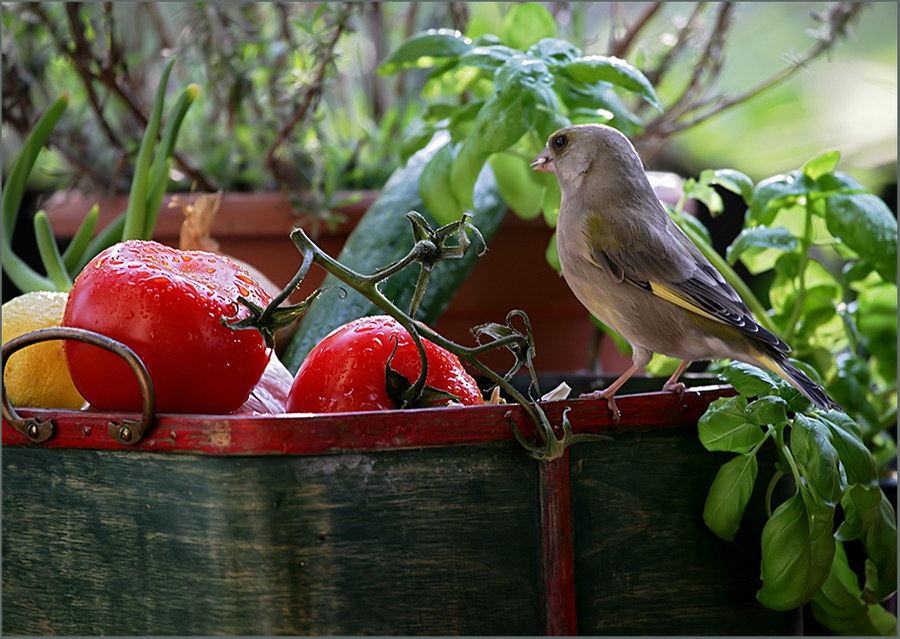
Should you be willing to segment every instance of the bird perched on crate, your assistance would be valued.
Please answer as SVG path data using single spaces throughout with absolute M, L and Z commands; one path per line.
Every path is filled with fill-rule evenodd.
M 816 384 L 788 361 L 789 345 L 757 323 L 742 299 L 666 213 L 651 187 L 639 156 L 628 139 L 616 129 L 600 124 L 580 124 L 559 129 L 549 137 L 546 148 L 531 162 L 532 169 L 556 174 L 562 196 L 556 234 L 561 273 L 578 299 L 592 314 L 631 344 L 633 365 L 605 389 L 591 395 L 606 399 L 615 420 L 619 418 L 614 393 L 635 373 L 648 364 L 654 352 L 684 360 L 662 388 L 683 393 L 684 385 L 677 380 L 691 361 L 730 358 L 777 373 L 824 411 L 841 408 Z

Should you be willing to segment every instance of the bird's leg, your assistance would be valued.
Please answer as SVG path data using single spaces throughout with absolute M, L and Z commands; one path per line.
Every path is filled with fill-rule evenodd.
M 689 361 L 683 361 L 676 370 L 664 384 L 662 388 L 663 391 L 674 392 L 678 395 L 679 401 L 683 399 L 686 387 L 684 383 L 678 381 L 679 378 L 684 371 L 691 362 Z
M 622 375 L 605 389 L 583 394 L 580 396 L 584 398 L 605 399 L 614 421 L 617 423 L 621 420 L 621 414 L 616 405 L 614 395 L 622 385 L 642 367 L 634 364 L 628 369 Z

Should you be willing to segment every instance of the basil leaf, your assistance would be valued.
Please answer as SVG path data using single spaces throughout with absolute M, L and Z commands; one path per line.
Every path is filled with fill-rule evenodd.
M 823 153 L 807 161 L 801 168 L 802 173 L 815 181 L 825 175 L 833 172 L 840 160 L 840 151 L 836 150 L 832 150 Z
M 867 486 L 877 486 L 877 473 L 874 460 L 871 453 L 862 441 L 859 429 L 855 422 L 846 415 L 837 411 L 831 411 L 824 414 L 818 413 L 812 418 L 819 421 L 828 427 L 832 435 L 832 444 L 839 454 L 850 482 Z
M 860 194 L 837 194 L 827 197 L 825 201 L 826 208 L 825 217 L 828 231 L 877 268 L 880 274 L 891 282 L 896 283 L 898 225 L 896 219 L 886 204 L 878 197 L 869 193 Z
M 743 454 L 735 457 L 721 466 L 712 483 L 703 509 L 703 520 L 714 533 L 721 538 L 729 541 L 733 540 L 753 491 L 758 472 L 758 463 L 755 454 Z
M 615 57 L 593 55 L 576 58 L 561 68 L 564 74 L 575 81 L 590 84 L 605 82 L 616 85 L 635 93 L 660 112 L 663 110 L 654 89 L 648 79 L 640 71 L 623 60 Z
M 896 618 L 879 605 L 870 605 L 862 598 L 857 575 L 850 567 L 842 544 L 838 543 L 829 577 L 810 602 L 811 609 L 817 621 L 839 635 L 849 636 L 896 635 Z
M 754 189 L 750 199 L 750 204 L 746 220 L 748 225 L 770 225 L 774 219 L 778 210 L 795 201 L 800 196 L 818 190 L 815 182 L 800 171 L 794 171 L 789 173 L 775 176 L 760 181 Z
M 456 58 L 467 52 L 472 47 L 472 41 L 457 31 L 449 29 L 432 29 L 413 36 L 402 43 L 387 58 L 378 68 L 379 75 L 389 75 L 406 68 L 414 67 L 427 68 L 435 65 L 435 59 Z
M 745 396 L 752 397 L 773 394 L 788 400 L 798 393 L 792 386 L 775 374 L 752 365 L 741 362 L 730 362 L 719 374 L 719 378 L 733 386 L 738 393 Z
M 762 426 L 770 424 L 779 424 L 787 420 L 787 413 L 788 405 L 786 401 L 780 397 L 768 395 L 770 396 L 764 396 L 750 403 L 745 410 L 745 417 L 748 422 L 755 425 Z
M 734 264 L 747 251 L 753 249 L 772 249 L 789 252 L 799 251 L 799 240 L 787 228 L 780 227 L 757 226 L 743 229 L 728 248 L 726 252 L 726 257 L 729 263 Z
M 554 38 L 557 34 L 556 20 L 548 10 L 536 1 L 513 5 L 501 21 L 499 32 L 500 40 L 510 46 L 524 51 L 543 38 Z
M 866 582 L 864 590 L 872 601 L 881 601 L 895 591 L 897 587 L 897 520 L 893 507 L 883 492 L 878 514 L 873 523 L 862 538 L 864 547 L 868 556 L 866 563 Z
M 812 538 L 806 505 L 799 492 L 778 507 L 764 526 L 761 537 L 762 558 L 761 563 L 761 577 L 763 584 L 757 594 L 758 601 L 772 610 L 791 610 L 810 600 L 829 576 L 835 549 L 835 541 L 832 535 L 825 534 Z
M 842 498 L 847 486 L 847 477 L 838 453 L 830 441 L 830 431 L 822 423 L 798 413 L 792 422 L 790 436 L 791 451 L 801 468 L 804 478 L 824 504 L 831 507 L 835 506 Z
M 432 213 L 439 224 L 447 224 L 459 219 L 465 210 L 464 206 L 457 201 L 454 191 L 450 185 L 450 172 L 453 162 L 453 153 L 450 144 L 445 144 L 434 155 L 423 169 L 419 182 L 419 192 L 423 202 Z
M 541 215 L 541 208 L 545 186 L 533 178 L 534 173 L 530 168 L 528 160 L 520 155 L 507 152 L 491 155 L 489 162 L 494 173 L 501 196 L 518 217 L 525 219 L 532 219 Z
M 859 538 L 871 527 L 879 513 L 882 498 L 882 494 L 879 486 L 868 486 L 857 484 L 851 484 L 841 500 L 841 504 L 844 515 L 844 520 L 836 532 L 836 538 L 840 541 L 848 541 Z
M 733 452 L 743 454 L 748 452 L 763 440 L 765 436 L 761 427 L 746 422 L 745 411 L 748 402 L 742 395 L 729 398 L 721 398 L 711 403 L 708 409 L 698 422 L 698 433 L 700 441 L 707 450 Z

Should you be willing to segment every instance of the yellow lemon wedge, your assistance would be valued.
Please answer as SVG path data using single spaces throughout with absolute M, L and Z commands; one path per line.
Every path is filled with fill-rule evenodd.
M 15 406 L 46 408 L 80 409 L 85 401 L 77 390 L 69 373 L 63 348 L 64 342 L 59 339 L 30 345 L 12 354 L 4 364 L 3 380 L 9 400 Z M 42 291 L 25 293 L 2 304 L 2 344 L 20 335 L 37 329 L 60 326 L 67 301 L 67 293 Z

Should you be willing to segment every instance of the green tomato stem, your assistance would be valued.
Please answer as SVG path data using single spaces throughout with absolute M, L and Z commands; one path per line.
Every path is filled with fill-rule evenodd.
M 315 262 L 326 271 L 364 296 L 378 308 L 398 321 L 409 333 L 418 349 L 422 366 L 419 378 L 405 394 L 410 403 L 421 394 L 427 374 L 427 359 L 420 335 L 464 360 L 501 388 L 523 407 L 536 426 L 544 442 L 544 446 L 540 447 L 528 442 L 516 426 L 512 424 L 515 437 L 535 457 L 547 460 L 558 458 L 573 440 L 569 428 L 562 439 L 557 438 L 544 412 L 538 404 L 527 399 L 504 377 L 500 376 L 477 359 L 477 355 L 487 350 L 484 346 L 469 348 L 463 347 L 445 338 L 424 325 L 418 324 L 379 291 L 377 287 L 377 282 L 397 271 L 392 267 L 379 270 L 376 276 L 363 276 L 349 269 L 319 249 L 301 228 L 295 228 L 289 236 L 304 256 L 304 265 L 284 293 L 289 293 L 305 272 L 308 262 Z M 418 251 L 415 247 L 401 262 L 408 265 L 413 260 L 408 257 Z M 277 305 L 277 299 L 269 307 Z

